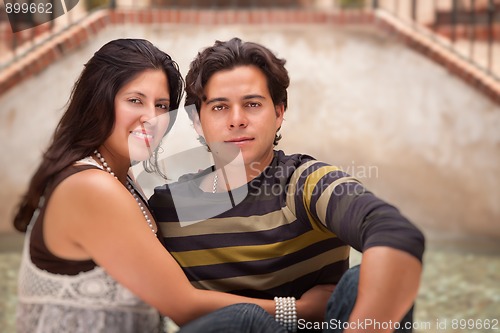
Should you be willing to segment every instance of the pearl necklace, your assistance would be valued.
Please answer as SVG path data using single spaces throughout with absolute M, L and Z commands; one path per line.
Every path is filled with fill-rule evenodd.
M 213 182 L 213 188 L 212 193 L 216 193 L 217 191 L 218 175 L 216 171 Z
M 148 215 L 148 214 L 135 190 L 130 182 L 127 179 L 126 184 L 126 186 L 129 191 L 132 195 L 136 201 L 140 209 L 143 214 L 146 221 L 149 227 L 155 235 L 156 231 L 151 220 Z M 96 156 L 100 161 L 107 172 L 111 174 L 114 178 L 118 180 L 114 173 L 98 150 L 95 150 L 94 153 Z

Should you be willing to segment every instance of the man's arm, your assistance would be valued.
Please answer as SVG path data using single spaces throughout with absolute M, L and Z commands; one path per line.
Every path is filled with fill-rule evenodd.
M 322 172 L 320 167 L 302 179 L 305 197 L 306 207 L 312 216 L 333 232 L 343 241 L 363 253 L 361 265 L 357 299 L 350 317 L 351 322 L 370 320 L 380 322 L 380 327 L 388 330 L 375 330 L 376 327 L 364 327 L 371 332 L 389 332 L 393 330 L 395 323 L 399 323 L 411 307 L 417 295 L 422 269 L 422 260 L 425 242 L 422 232 L 399 212 L 396 208 L 380 199 L 367 190 L 360 184 L 341 171 Z M 362 327 L 353 324 L 351 332 L 356 331 L 363 332 Z M 320 177 L 315 177 L 315 172 L 325 175 Z M 392 320 L 393 326 L 388 325 Z M 328 171 L 328 167 L 323 167 Z
M 378 246 L 370 248 L 363 253 L 359 279 L 358 294 L 354 308 L 349 318 L 351 322 L 363 321 L 368 318 L 381 324 L 377 326 L 365 326 L 363 330 L 353 324 L 352 328 L 357 328 L 343 331 L 347 332 L 389 332 L 393 331 L 395 323 L 399 323 L 411 307 L 417 295 L 422 269 L 422 264 L 417 258 L 405 252 L 388 247 Z

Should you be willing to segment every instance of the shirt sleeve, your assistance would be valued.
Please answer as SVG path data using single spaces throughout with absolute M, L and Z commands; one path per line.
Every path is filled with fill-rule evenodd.
M 362 252 L 374 246 L 386 246 L 406 252 L 422 261 L 425 244 L 425 239 L 422 232 L 393 206 L 382 200 L 369 191 L 356 179 L 334 167 L 323 164 L 315 164 L 303 172 L 296 185 L 295 202 L 300 203 L 305 215 L 321 224 L 336 234 L 338 238 L 357 250 Z

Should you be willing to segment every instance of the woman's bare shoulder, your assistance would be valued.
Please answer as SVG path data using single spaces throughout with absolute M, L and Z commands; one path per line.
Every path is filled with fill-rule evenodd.
M 88 218 L 99 212 L 103 212 L 116 209 L 127 210 L 128 206 L 127 203 L 132 203 L 135 201 L 126 188 L 115 178 L 111 174 L 95 168 L 91 168 L 76 173 L 63 180 L 54 190 L 50 199 L 50 206 L 57 207 L 57 211 L 66 212 L 72 211 L 76 221 L 82 218 Z
M 58 190 L 67 194 L 68 195 L 85 195 L 89 193 L 94 193 L 103 191 L 106 192 L 119 190 L 122 186 L 120 182 L 110 174 L 94 167 L 89 169 L 83 170 L 73 174 L 62 181 L 58 186 Z

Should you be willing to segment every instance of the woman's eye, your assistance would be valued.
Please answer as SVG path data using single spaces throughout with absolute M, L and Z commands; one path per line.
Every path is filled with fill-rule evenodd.
M 162 109 L 164 111 L 169 111 L 169 105 L 163 104 L 157 104 L 156 107 Z
M 141 100 L 136 98 L 132 98 L 128 100 L 130 101 L 128 102 L 134 103 L 132 104 L 137 104 L 141 103 Z

